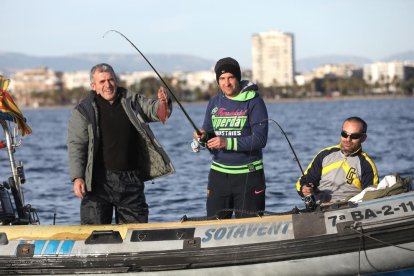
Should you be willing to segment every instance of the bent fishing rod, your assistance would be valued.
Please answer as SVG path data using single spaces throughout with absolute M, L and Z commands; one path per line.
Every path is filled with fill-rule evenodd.
M 200 136 L 202 135 L 200 131 L 190 117 L 178 99 L 170 88 L 158 72 L 150 62 L 145 56 L 134 44 L 134 43 L 129 40 L 125 35 L 120 32 L 116 30 L 109 30 L 103 35 L 103 39 L 109 32 L 113 32 L 117 33 L 127 40 L 138 52 L 145 60 L 150 66 L 165 86 L 172 96 L 177 103 L 192 126 L 198 135 Z
M 275 121 L 275 120 L 267 118 L 269 119 L 263 119 L 261 123 L 265 121 L 270 121 L 274 123 L 279 127 L 287 141 L 289 145 L 294 156 L 294 159 L 297 163 L 301 171 L 302 175 L 303 176 L 304 176 L 304 172 L 298 158 L 294 149 L 282 127 Z M 302 201 L 303 200 L 307 210 L 314 211 L 317 207 L 318 206 L 316 202 L 316 200 L 313 194 L 309 195 L 302 197 Z
M 269 118 L 266 119 L 262 120 L 261 123 L 265 121 L 270 121 L 276 124 L 280 129 L 282 133 L 286 139 L 289 145 L 294 156 L 294 159 L 297 163 L 301 171 L 303 177 L 304 173 L 304 172 L 298 158 L 294 149 L 282 127 L 274 120 Z

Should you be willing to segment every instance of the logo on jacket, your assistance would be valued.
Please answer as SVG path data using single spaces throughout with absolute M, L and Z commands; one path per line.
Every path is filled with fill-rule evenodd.
M 352 184 L 353 182 L 353 180 L 356 176 L 357 175 L 356 170 L 355 168 L 350 168 L 349 171 L 348 171 L 346 176 L 347 184 Z
M 225 136 L 240 136 L 243 128 L 247 121 L 247 117 L 248 109 L 244 110 L 228 111 L 224 108 L 220 108 L 217 110 L 216 108 L 211 111 L 215 111 L 215 114 L 211 116 L 212 124 L 215 131 L 216 135 Z

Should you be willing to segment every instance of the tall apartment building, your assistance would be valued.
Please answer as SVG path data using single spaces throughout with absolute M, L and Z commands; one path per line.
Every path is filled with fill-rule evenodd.
M 293 34 L 276 31 L 270 31 L 252 35 L 252 65 L 253 81 L 267 87 L 272 86 L 279 86 L 292 85 L 294 82 L 295 64 L 294 59 L 294 38 Z

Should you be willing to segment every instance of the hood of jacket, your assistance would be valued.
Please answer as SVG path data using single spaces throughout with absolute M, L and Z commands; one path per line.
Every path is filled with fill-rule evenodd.
M 258 86 L 254 83 L 250 81 L 246 80 L 242 80 L 240 83 L 240 93 L 235 97 L 231 98 L 231 100 L 238 101 L 247 101 L 252 99 L 258 96 Z

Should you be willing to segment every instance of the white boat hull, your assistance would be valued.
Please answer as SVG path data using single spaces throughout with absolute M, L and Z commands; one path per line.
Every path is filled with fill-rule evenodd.
M 414 267 L 414 193 L 410 192 L 395 196 L 369 201 L 354 207 L 333 208 L 312 213 L 298 213 L 289 215 L 269 216 L 241 219 L 118 225 L 87 225 L 48 226 L 34 225 L 0 227 L 0 274 L 60 274 L 87 273 L 91 274 L 110 273 L 114 275 L 127 273 L 170 275 L 178 273 L 182 275 L 250 275 L 259 271 L 261 275 L 352 275 L 397 270 Z

